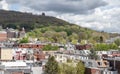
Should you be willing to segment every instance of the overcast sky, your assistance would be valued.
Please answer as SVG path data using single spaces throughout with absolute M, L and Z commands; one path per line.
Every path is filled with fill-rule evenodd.
M 46 15 L 54 16 L 58 18 L 60 18 L 67 21 L 71 23 L 74 23 L 84 27 L 86 27 L 97 30 L 111 32 L 119 32 L 120 34 L 120 0 L 2 0 L 0 3 L 0 9 L 9 10 L 13 10 L 25 12 L 31 12 L 35 14 L 40 14 L 45 11 Z

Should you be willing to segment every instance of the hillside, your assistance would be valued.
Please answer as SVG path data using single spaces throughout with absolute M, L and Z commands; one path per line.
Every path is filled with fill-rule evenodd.
M 22 27 L 25 27 L 27 31 L 32 30 L 32 29 L 41 27 L 51 25 L 58 25 L 56 26 L 63 25 L 68 25 L 69 23 L 60 19 L 50 16 L 38 15 L 34 15 L 31 13 L 23 13 L 14 11 L 10 11 L 0 10 L 0 24 L 1 24 L 3 28 L 10 27 L 14 28 L 18 28 L 18 29 Z
M 28 33 L 29 36 L 33 37 L 37 37 L 38 39 L 42 39 L 43 41 L 46 40 L 50 40 L 54 42 L 61 42 L 61 39 L 63 43 L 64 42 L 70 41 L 74 43 L 78 41 L 77 40 L 80 42 L 82 40 L 86 40 L 86 39 L 94 43 L 95 42 L 100 42 L 102 38 L 102 41 L 104 41 L 112 36 L 113 37 L 118 35 L 120 34 L 114 34 L 110 33 L 102 32 L 95 31 L 90 29 L 81 27 L 77 25 L 69 23 L 63 20 L 50 16 L 46 16 L 45 13 L 41 15 L 34 15 L 31 13 L 25 13 L 13 11 L 10 11 L 0 10 L 0 24 L 3 28 L 7 28 L 7 27 L 16 29 L 20 29 L 20 28 L 24 27 Z

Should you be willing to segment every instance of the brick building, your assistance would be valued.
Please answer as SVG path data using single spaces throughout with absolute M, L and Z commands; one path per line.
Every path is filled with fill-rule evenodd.
M 7 38 L 17 38 L 18 36 L 18 31 L 11 28 L 8 28 L 7 26 L 6 30 L 7 34 Z
M 38 49 L 42 49 L 43 47 L 43 45 L 39 44 L 19 44 L 18 47 L 21 48 L 29 48 Z
M 75 48 L 78 50 L 84 50 L 92 48 L 91 47 L 91 45 L 86 44 L 84 45 L 75 45 Z
M 6 41 L 7 39 L 7 32 L 3 31 L 0 31 L 0 42 Z

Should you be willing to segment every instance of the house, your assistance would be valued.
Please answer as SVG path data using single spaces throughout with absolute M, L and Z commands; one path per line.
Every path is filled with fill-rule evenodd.
M 97 51 L 97 53 L 100 57 L 101 55 L 101 58 L 105 59 L 103 58 L 109 58 L 120 57 L 120 51 L 118 50 L 110 50 L 108 51 Z
M 75 45 L 76 50 L 83 50 L 90 49 L 92 46 L 88 44 L 84 44 L 86 45 Z
M 62 53 L 56 53 L 52 56 L 54 56 L 57 62 L 66 63 L 67 61 L 67 55 Z
M 7 26 L 6 30 L 7 34 L 7 38 L 11 39 L 16 38 L 22 38 L 26 37 L 26 33 L 24 27 L 23 27 L 21 31 L 16 30 L 12 28 L 8 28 Z
M 111 70 L 110 71 L 109 62 L 106 60 L 86 60 L 82 61 L 84 62 L 86 69 L 85 74 L 118 74 L 117 71 Z
M 24 27 L 23 27 L 21 31 L 19 33 L 19 38 L 23 38 L 26 37 L 26 33 Z
M 108 57 L 120 57 L 120 51 L 118 50 L 112 50 L 108 51 Z
M 13 54 L 14 60 L 30 60 L 41 61 L 39 60 L 45 59 L 45 54 L 41 51 L 43 50 L 38 49 L 28 48 L 14 48 L 14 56 Z
M 1 62 L 1 64 L 0 65 L 4 67 L 0 68 L 3 69 L 4 73 L 2 74 L 32 74 L 31 69 L 28 65 L 27 67 L 27 64 L 25 62 L 19 61 L 15 61 L 9 62 L 10 61 L 6 62 Z
M 7 40 L 7 32 L 5 31 L 0 31 L 0 42 L 8 41 Z
M 118 74 L 120 74 L 120 57 L 115 57 L 113 58 L 105 58 L 110 64 L 111 70 L 116 71 L 118 71 Z
M 32 74 L 43 74 L 43 70 L 42 67 L 32 67 Z
M 96 55 L 97 54 L 99 59 L 102 59 L 108 57 L 108 51 L 96 51 Z
M 0 48 L 0 60 L 12 60 L 13 58 L 13 50 L 10 48 Z
M 69 50 L 75 50 L 75 45 L 74 45 L 70 43 L 69 43 L 65 45 L 66 49 Z
M 7 38 L 11 38 L 10 39 L 14 38 L 18 38 L 18 31 L 14 29 L 10 28 L 6 28 L 7 36 Z
M 80 60 L 85 60 L 89 59 L 90 50 L 75 50 L 75 54 L 78 55 Z
M 84 60 L 85 60 L 89 59 L 88 52 L 89 54 L 89 50 L 77 50 L 79 51 L 75 50 L 65 50 L 63 51 L 59 52 L 61 51 L 54 52 L 52 56 L 54 56 L 57 61 L 59 62 L 66 63 L 68 60 L 69 59 L 73 61 Z
M 38 49 L 42 49 L 43 47 L 43 45 L 41 44 L 27 43 L 22 43 L 24 44 L 19 44 L 18 47 L 21 48 L 27 48 Z
M 40 61 L 44 59 L 45 59 L 45 54 L 43 53 L 44 52 L 39 50 L 35 49 L 37 50 L 34 50 L 33 56 L 34 54 L 34 59 L 38 60 L 36 61 Z
M 23 49 L 19 48 L 17 49 L 13 49 L 15 50 L 13 56 L 14 60 L 26 60 L 27 50 L 28 49 Z

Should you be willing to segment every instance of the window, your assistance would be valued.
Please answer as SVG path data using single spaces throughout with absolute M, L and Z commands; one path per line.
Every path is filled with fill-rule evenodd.
M 108 63 L 106 62 L 103 63 L 106 65 L 108 65 Z
M 91 67 L 92 67 L 92 62 L 88 62 L 88 66 Z
M 101 65 L 103 64 L 100 62 L 98 62 L 99 67 Z

